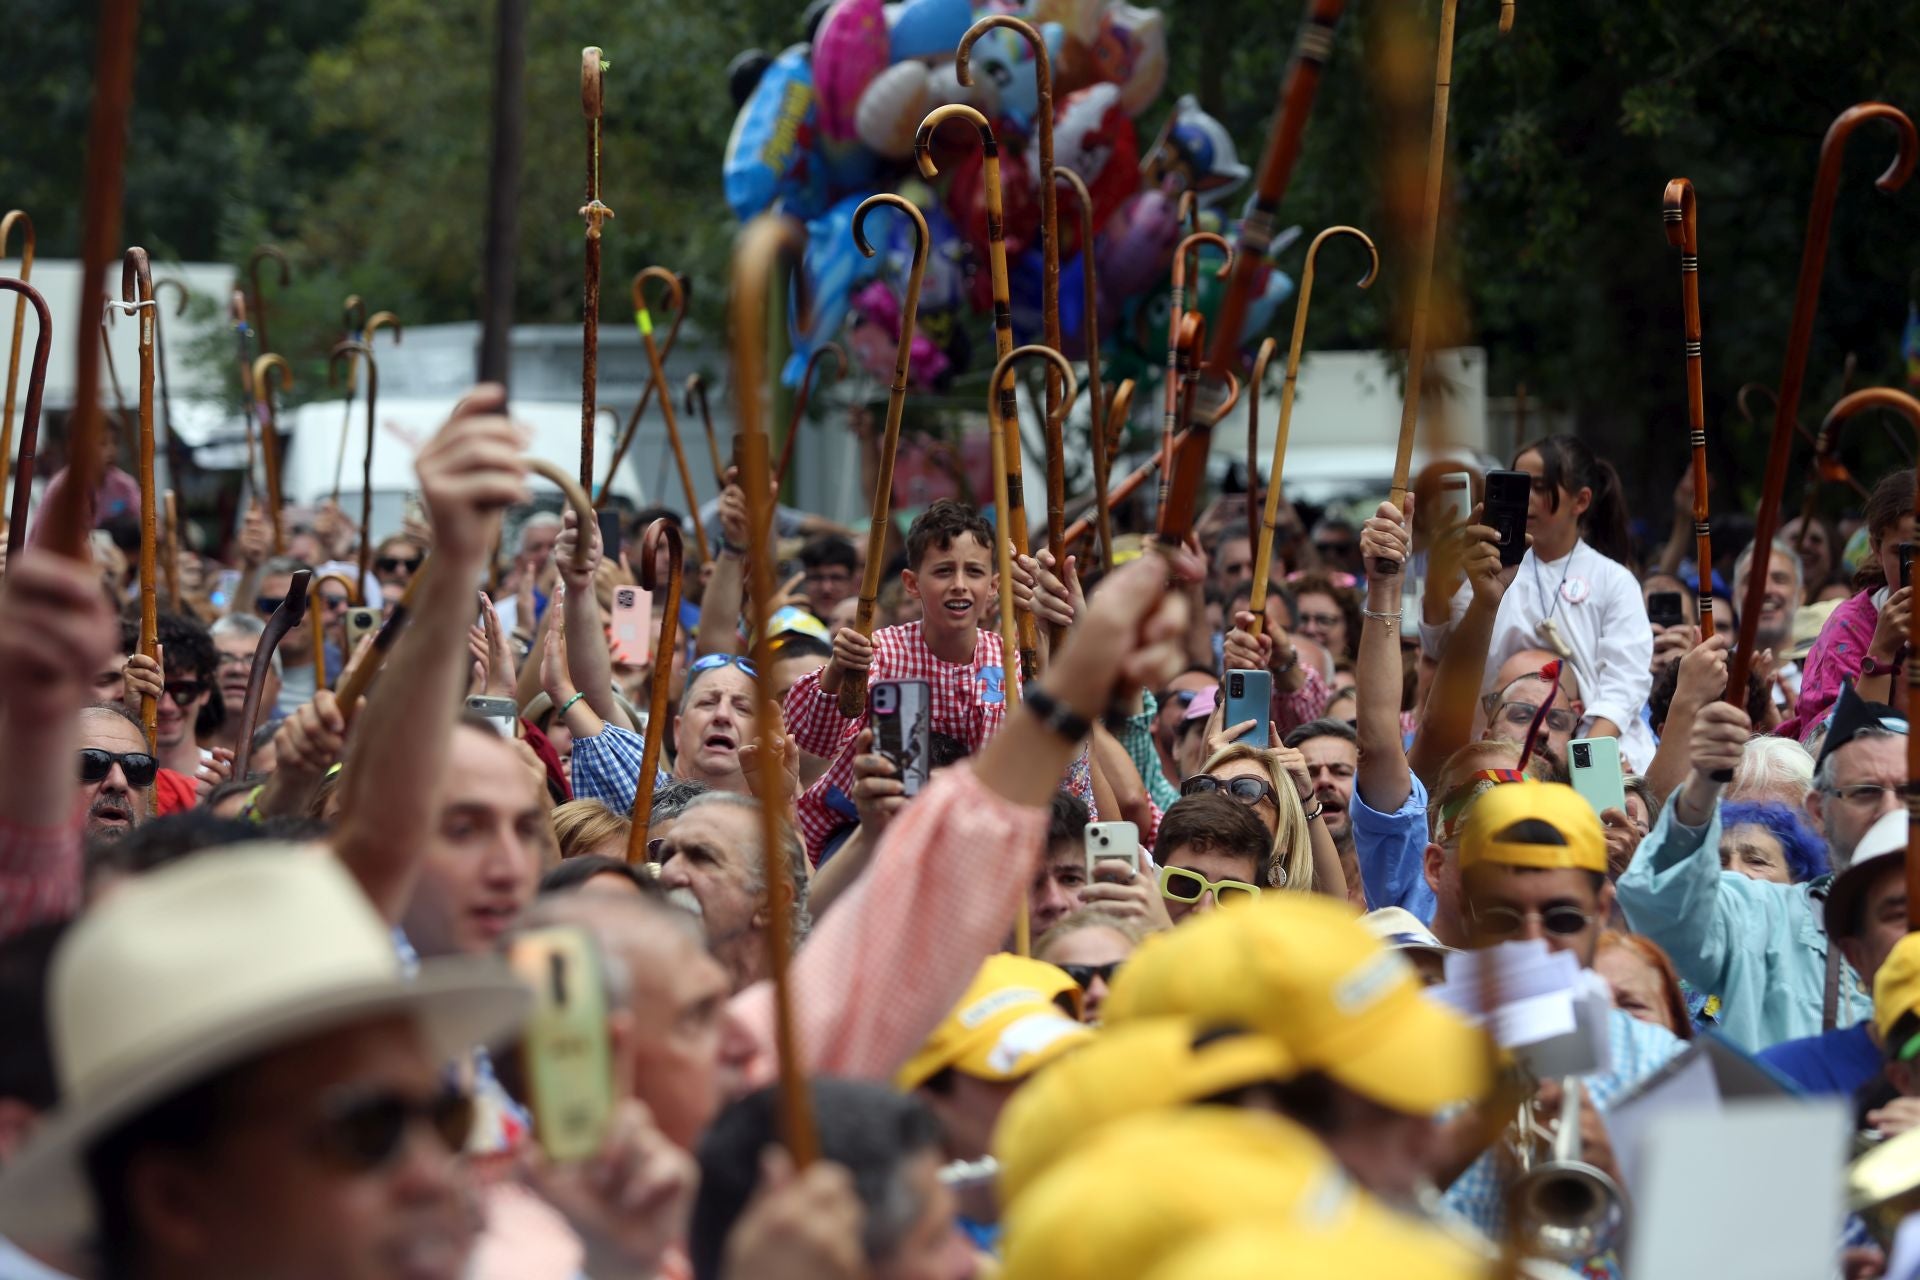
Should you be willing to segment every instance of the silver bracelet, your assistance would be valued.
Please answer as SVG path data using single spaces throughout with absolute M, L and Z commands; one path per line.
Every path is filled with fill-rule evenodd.
M 1387 625 L 1390 630 L 1402 621 L 1402 614 L 1398 611 L 1375 611 L 1367 608 L 1363 605 L 1360 611 L 1364 617 L 1379 621 Z

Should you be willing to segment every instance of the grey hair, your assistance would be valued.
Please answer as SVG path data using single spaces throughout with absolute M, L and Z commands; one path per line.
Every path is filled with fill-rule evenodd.
M 1803 567 L 1798 553 L 1793 545 L 1777 537 L 1770 542 L 1773 552 L 1784 556 L 1792 572 L 1797 589 L 1803 585 Z M 1754 556 L 1754 544 L 1750 542 L 1736 558 L 1733 575 L 1733 588 L 1736 597 L 1734 603 L 1737 610 L 1741 602 L 1739 597 L 1743 595 L 1738 584 L 1749 572 Z
M 217 620 L 208 631 L 215 640 L 224 635 L 239 635 L 248 637 L 257 642 L 264 635 L 265 623 L 252 614 L 228 614 Z M 281 655 L 276 647 L 270 657 L 270 669 L 277 678 L 284 675 Z
M 564 520 L 559 514 L 548 511 L 536 511 L 527 517 L 520 527 L 516 537 L 516 554 L 525 554 L 528 534 L 538 529 L 552 528 L 556 529 L 563 528 Z
M 1775 794 L 1796 786 L 1801 800 L 1815 784 L 1814 758 L 1798 742 L 1774 735 L 1756 735 L 1747 742 L 1727 793 L 1729 799 L 1762 794 Z
M 1828 796 L 1835 793 L 1835 759 L 1839 749 L 1827 753 L 1820 761 L 1814 773 L 1812 782 L 1813 788 Z M 1856 730 L 1846 745 L 1850 745 L 1855 742 L 1895 738 L 1905 736 L 1878 726 L 1866 726 Z
M 696 798 L 714 789 L 708 784 L 696 780 L 675 779 L 657 784 L 652 800 L 650 811 L 650 821 L 657 822 L 678 819 Z
M 811 919 L 808 907 L 808 898 L 810 869 L 804 844 L 793 827 L 783 822 L 780 827 L 782 850 L 787 859 L 794 894 L 790 916 L 793 947 L 797 948 L 805 939 L 810 929 Z M 723 807 L 746 811 L 758 817 L 761 811 L 760 803 L 751 797 L 734 792 L 710 789 L 688 800 L 681 811 L 682 815 L 707 807 Z M 762 861 L 757 856 L 749 862 L 756 892 L 767 893 Z

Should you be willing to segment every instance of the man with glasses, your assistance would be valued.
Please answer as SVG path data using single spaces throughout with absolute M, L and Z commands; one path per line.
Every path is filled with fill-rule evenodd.
M 1567 743 L 1575 736 L 1581 722 L 1582 706 L 1567 687 L 1570 664 L 1562 664 L 1561 687 L 1556 693 L 1553 680 L 1538 669 L 1526 672 L 1484 695 L 1482 703 L 1487 722 L 1484 738 L 1524 744 L 1541 707 L 1551 695 L 1554 703 L 1540 724 L 1541 731 L 1533 746 L 1533 754 L 1549 763 L 1556 778 L 1563 779 L 1567 776 Z
M 1700 710 L 1690 739 L 1692 772 L 1671 798 L 1618 883 L 1620 902 L 1631 925 L 1667 949 L 1680 976 L 1698 989 L 1721 995 L 1723 1033 L 1749 1051 L 1855 1024 L 1871 1014 L 1871 999 L 1860 976 L 1831 943 L 1822 911 L 1833 881 L 1830 876 L 1794 886 L 1753 880 L 1720 869 L 1722 771 L 1730 780 L 1752 731 L 1747 710 L 1719 701 Z M 1830 862 L 1836 874 L 1847 871 L 1863 838 L 1877 820 L 1900 807 L 1906 772 L 1907 720 L 1891 707 L 1863 702 L 1844 688 L 1818 759 L 1806 809 L 1828 840 Z
M 802 546 L 799 557 L 804 573 L 804 590 L 809 608 L 815 617 L 825 622 L 840 601 L 854 595 L 858 588 L 859 556 L 852 543 L 838 536 L 827 535 L 815 539 Z
M 1217 906 L 1254 900 L 1260 896 L 1272 850 L 1272 836 L 1250 808 L 1227 795 L 1215 793 L 1185 796 L 1162 817 L 1154 850 L 1161 867 L 1159 883 L 1169 916 L 1176 926 L 1189 916 L 1210 911 Z
M 1360 556 L 1356 531 L 1351 523 L 1337 516 L 1327 516 L 1319 521 L 1312 531 L 1311 540 L 1325 570 L 1332 572 L 1343 572 L 1359 578 L 1364 572 L 1364 565 Z
M 85 709 L 80 715 L 80 738 L 77 765 L 80 801 L 85 813 L 85 837 L 91 842 L 113 843 L 122 838 L 147 817 L 146 791 L 154 785 L 160 764 L 150 752 L 139 722 L 121 706 L 109 704 Z
M 280 642 L 276 651 L 283 659 L 281 694 L 273 709 L 278 716 L 284 717 L 312 698 L 317 688 L 313 668 L 312 634 L 309 627 L 302 625 L 289 630 Z M 293 574 L 310 566 L 290 557 L 279 556 L 268 559 L 261 568 L 258 588 L 251 599 L 236 598 L 230 612 L 251 615 L 264 624 L 281 605 L 292 587 Z
M 217 688 L 218 653 L 206 628 L 187 616 L 163 612 L 159 614 L 157 634 L 162 656 L 162 693 L 158 700 L 155 743 L 161 766 L 193 780 L 203 769 L 203 750 L 212 744 L 201 737 L 204 729 L 208 738 L 230 717 L 238 721 L 242 703 L 227 704 Z M 123 619 L 123 641 L 131 653 L 137 646 L 137 622 Z
M 395 593 L 402 592 L 425 561 L 426 550 L 410 537 L 397 535 L 383 540 L 376 548 L 371 564 L 376 584 L 384 595 L 388 588 L 393 588 Z
M 253 659 L 264 631 L 264 623 L 250 614 L 231 614 L 216 621 L 209 630 L 215 651 L 215 678 L 227 716 L 209 743 L 236 749 L 240 711 L 243 706 Z M 278 705 L 283 686 L 281 657 L 277 649 L 270 658 L 261 693 L 261 723 L 266 724 L 281 718 Z

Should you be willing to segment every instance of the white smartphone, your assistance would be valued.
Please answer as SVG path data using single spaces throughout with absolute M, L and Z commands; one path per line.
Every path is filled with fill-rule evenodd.
M 611 628 L 611 657 L 616 664 L 631 666 L 643 665 L 651 659 L 652 628 L 650 592 L 635 586 L 615 587 Z
M 1624 778 L 1621 770 L 1618 740 L 1610 736 L 1570 741 L 1568 749 L 1568 761 L 1571 785 L 1592 807 L 1597 814 L 1611 808 L 1625 810 Z
M 1437 505 L 1433 523 L 1429 527 L 1436 533 L 1465 524 L 1470 517 L 1473 505 L 1471 475 L 1464 470 L 1444 472 L 1439 479 Z
M 467 710 L 482 716 L 489 720 L 503 737 L 512 738 L 516 734 L 518 711 L 516 702 L 511 698 L 475 695 L 466 699 Z
M 1127 869 L 1129 879 L 1139 865 L 1139 833 L 1136 824 L 1126 821 L 1090 822 L 1085 829 L 1086 872 L 1088 883 L 1098 880 L 1097 869 L 1102 862 L 1115 861 L 1122 863 Z

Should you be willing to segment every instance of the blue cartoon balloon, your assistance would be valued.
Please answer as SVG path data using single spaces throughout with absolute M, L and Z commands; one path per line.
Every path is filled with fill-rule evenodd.
M 724 196 L 738 218 L 745 220 L 763 211 L 779 199 L 800 216 L 807 216 L 825 205 L 825 176 L 814 152 L 816 105 L 806 45 L 790 46 L 770 63 L 737 117 L 727 145 L 723 167 Z
M 1001 115 L 1023 134 L 1031 129 L 1038 106 L 1038 88 L 1032 48 L 1023 37 L 1004 27 L 997 27 L 983 34 L 972 47 L 969 60 L 972 77 L 993 86 L 998 93 Z M 1042 23 L 1040 30 L 1048 51 L 1050 64 L 1057 60 L 1064 37 L 1059 23 Z
M 910 58 L 929 58 L 950 57 L 975 18 L 969 0 L 904 0 L 886 7 L 889 28 L 890 60 L 896 64 Z
M 855 210 L 871 191 L 847 196 L 807 223 L 808 242 L 803 261 L 812 313 L 809 329 L 797 337 L 795 348 L 781 375 L 787 386 L 798 386 L 808 357 L 837 336 L 845 320 L 854 287 L 878 273 L 883 261 L 880 255 L 870 260 L 859 253 L 850 234 Z
M 1042 300 L 1043 257 L 1040 248 L 1034 246 L 1009 262 L 1010 304 L 1016 344 L 1044 341 Z M 1084 322 L 1084 292 L 1079 255 L 1075 254 L 1060 261 L 1058 302 L 1062 333 L 1062 353 L 1076 358 L 1082 355 Z

